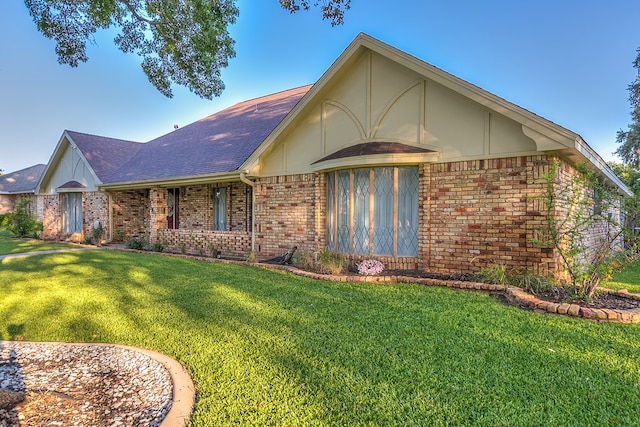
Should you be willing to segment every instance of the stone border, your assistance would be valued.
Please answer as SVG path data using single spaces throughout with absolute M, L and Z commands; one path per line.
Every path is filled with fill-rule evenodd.
M 124 345 L 107 343 L 78 343 L 56 342 L 35 342 L 33 343 L 64 346 L 93 346 L 114 347 L 134 351 L 145 355 L 151 358 L 160 364 L 166 369 L 170 376 L 173 384 L 173 391 L 171 407 L 163 420 L 160 424 L 160 427 L 186 427 L 189 423 L 195 402 L 195 389 L 191 377 L 183 366 L 176 360 L 158 352 L 142 348 Z M 22 342 L 31 343 L 30 341 L 12 341 L 13 344 Z
M 195 387 L 189 374 L 183 365 L 176 360 L 158 352 L 142 348 L 115 344 L 99 344 L 107 346 L 111 345 L 145 354 L 164 366 L 169 373 L 173 384 L 173 392 L 171 408 L 161 423 L 159 427 L 184 427 L 188 425 L 192 414 L 195 401 Z

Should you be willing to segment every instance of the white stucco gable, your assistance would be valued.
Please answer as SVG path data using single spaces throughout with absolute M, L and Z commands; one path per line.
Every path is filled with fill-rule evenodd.
M 64 131 L 48 163 L 45 171 L 37 187 L 37 194 L 53 194 L 62 192 L 77 191 L 75 192 L 96 191 L 96 186 L 101 182 L 91 167 L 89 163 L 67 131 Z

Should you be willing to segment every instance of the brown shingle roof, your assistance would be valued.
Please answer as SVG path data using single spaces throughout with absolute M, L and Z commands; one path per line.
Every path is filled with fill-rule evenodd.
M 119 168 L 138 152 L 142 148 L 144 144 L 135 142 L 76 132 L 67 130 L 66 132 L 81 151 L 98 178 L 102 181 L 115 170 Z
M 384 154 L 398 154 L 421 153 L 430 153 L 435 151 L 424 148 L 417 147 L 395 142 L 378 142 L 376 141 L 357 144 L 337 151 L 313 163 L 314 164 L 330 160 L 367 155 Z
M 107 177 L 104 183 L 120 183 L 184 177 L 236 171 L 265 139 L 312 86 L 308 85 L 239 103 L 203 119 L 146 143 L 131 159 Z
M 24 169 L 0 176 L 0 193 L 8 194 L 15 193 L 26 193 L 33 192 L 41 177 L 47 165 L 39 164 Z

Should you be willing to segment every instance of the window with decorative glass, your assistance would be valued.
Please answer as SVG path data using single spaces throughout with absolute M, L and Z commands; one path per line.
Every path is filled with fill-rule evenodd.
M 64 234 L 82 233 L 82 193 L 77 193 L 64 193 L 61 195 L 62 213 L 62 230 Z
M 224 186 L 220 188 L 215 188 L 214 191 L 213 196 L 214 230 L 219 231 L 227 231 L 227 190 Z
M 388 256 L 410 257 L 417 256 L 418 248 L 418 168 L 414 166 L 406 167 L 385 167 L 363 168 L 335 171 L 327 173 L 327 241 L 330 249 L 343 253 Z

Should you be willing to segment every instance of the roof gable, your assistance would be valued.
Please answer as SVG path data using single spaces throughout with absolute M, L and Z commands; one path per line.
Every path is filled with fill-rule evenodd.
M 97 177 L 102 181 L 109 175 L 132 157 L 142 148 L 144 144 L 130 141 L 94 135 L 67 130 L 66 133 L 80 150 Z
M 420 76 L 426 81 L 432 81 L 464 99 L 468 100 L 498 116 L 505 117 L 513 123 L 522 137 L 534 142 L 533 147 L 534 152 L 559 152 L 576 162 L 587 161 L 597 170 L 620 189 L 622 193 L 629 195 L 629 191 L 610 169 L 598 154 L 589 147 L 578 134 L 567 129 L 436 67 L 369 36 L 361 32 L 305 95 L 301 100 L 267 137 L 240 168 L 246 170 L 260 172 L 260 156 L 274 150 L 277 143 L 288 131 L 296 126 L 298 117 L 305 117 L 305 113 L 322 104 L 328 104 L 324 96 L 340 84 L 345 74 L 366 55 L 375 54 L 394 62 Z M 343 106 L 337 105 L 339 109 Z
M 54 150 L 36 188 L 37 193 L 50 193 L 54 191 L 67 181 L 78 181 L 85 185 L 88 191 L 95 191 L 95 185 L 99 185 L 104 177 L 134 154 L 143 144 L 112 138 L 65 130 Z
M 35 189 L 46 167 L 44 164 L 38 164 L 33 166 L 0 176 L 0 194 L 9 194 L 30 193 L 35 192 Z

